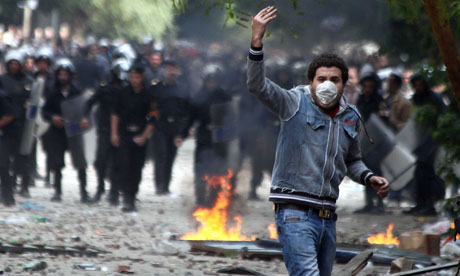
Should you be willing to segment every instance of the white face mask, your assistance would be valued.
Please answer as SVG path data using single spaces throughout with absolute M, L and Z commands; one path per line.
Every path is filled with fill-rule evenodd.
M 317 85 L 315 94 L 321 103 L 326 105 L 330 103 L 336 98 L 338 94 L 338 90 L 336 86 L 333 82 L 327 80 L 322 83 L 318 85 Z

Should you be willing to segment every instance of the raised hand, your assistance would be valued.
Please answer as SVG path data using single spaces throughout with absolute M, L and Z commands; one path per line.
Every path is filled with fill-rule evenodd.
M 262 45 L 262 40 L 264 36 L 266 29 L 267 24 L 278 16 L 275 14 L 277 13 L 277 9 L 273 6 L 268 6 L 260 11 L 257 15 L 251 17 L 252 34 L 252 38 L 251 45 L 254 47 L 261 47 Z

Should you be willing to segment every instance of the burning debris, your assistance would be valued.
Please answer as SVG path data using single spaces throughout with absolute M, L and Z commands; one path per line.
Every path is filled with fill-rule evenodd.
M 255 236 L 250 238 L 240 233 L 242 220 L 240 216 L 236 216 L 233 218 L 236 223 L 234 227 L 227 228 L 228 211 L 230 200 L 233 194 L 231 181 L 230 181 L 233 176 L 233 171 L 229 169 L 227 175 L 213 176 L 205 176 L 208 186 L 215 188 L 220 188 L 214 206 L 211 208 L 200 207 L 192 214 L 201 225 L 196 233 L 188 233 L 181 237 L 182 240 L 215 240 L 238 241 L 246 241 L 255 240 Z
M 273 223 L 268 226 L 268 230 L 270 234 L 270 239 L 278 239 L 278 236 L 276 227 L 275 223 Z
M 394 237 L 392 233 L 394 226 L 392 222 L 388 227 L 386 231 L 386 233 L 380 233 L 376 235 L 371 236 L 367 239 L 370 244 L 392 245 L 399 245 L 399 240 L 395 237 Z

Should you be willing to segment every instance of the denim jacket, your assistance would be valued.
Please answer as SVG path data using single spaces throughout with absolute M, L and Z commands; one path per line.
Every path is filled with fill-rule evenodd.
M 359 136 L 360 124 L 360 115 L 355 107 L 347 103 L 346 98 L 342 97 L 337 115 L 333 118 L 321 111 L 312 98 L 308 86 L 298 86 L 290 90 L 283 89 L 265 77 L 263 61 L 254 61 L 248 58 L 248 77 L 247 84 L 249 91 L 259 99 L 265 106 L 279 117 L 281 121 L 281 129 L 279 134 L 271 187 L 270 200 L 276 202 L 296 202 L 322 208 L 335 209 L 335 202 L 339 195 L 339 185 L 347 174 L 354 181 L 364 184 L 373 173 L 364 165 L 361 157 Z

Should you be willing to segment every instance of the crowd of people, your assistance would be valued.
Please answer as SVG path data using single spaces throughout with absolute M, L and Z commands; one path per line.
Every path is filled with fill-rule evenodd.
M 223 175 L 230 169 L 237 173 L 245 159 L 249 159 L 252 174 L 248 198 L 258 200 L 257 190 L 265 172 L 271 175 L 280 123 L 279 118 L 265 109 L 246 90 L 245 52 L 217 43 L 198 46 L 188 41 L 176 41 L 163 45 L 148 39 L 142 43 L 128 43 L 122 40 L 97 39 L 89 36 L 84 43 L 66 39 L 53 39 L 51 33 L 37 30 L 33 40 L 26 42 L 15 39 L 14 28 L 9 28 L 9 33 L 4 33 L 2 40 L 4 68 L 0 80 L 0 165 L 1 201 L 6 206 L 15 205 L 14 194 L 24 197 L 30 197 L 29 189 L 38 175 L 36 162 L 38 149 L 46 153 L 46 167 L 45 184 L 55 190 L 50 200 L 60 202 L 64 193 L 62 170 L 65 165 L 65 153 L 69 152 L 80 183 L 81 203 L 99 201 L 108 189 L 107 200 L 114 206 L 118 206 L 122 197 L 123 211 L 136 211 L 135 201 L 146 160 L 154 160 L 154 188 L 158 196 L 170 194 L 171 173 L 177 151 L 185 139 L 194 136 L 196 145 L 194 157 L 195 189 L 196 205 L 211 205 L 216 196 L 216 188 L 206 186 L 205 175 Z M 438 94 L 432 91 L 424 79 L 408 70 L 390 70 L 381 62 L 367 63 L 349 67 L 349 78 L 344 93 L 349 102 L 357 107 L 365 122 L 374 112 L 395 132 L 400 131 L 411 116 L 413 106 L 432 104 L 438 112 L 444 111 L 444 103 Z M 416 206 L 407 213 L 434 213 L 434 200 L 427 200 L 431 193 L 427 186 L 436 176 L 433 163 L 437 147 L 429 134 L 426 139 L 430 147 L 421 147 L 417 154 L 417 168 L 414 177 L 417 187 Z M 268 76 L 282 87 L 288 89 L 306 81 L 306 62 L 288 58 L 280 62 L 266 61 Z M 93 197 L 88 194 L 86 172 L 88 165 L 84 154 L 82 134 L 93 125 L 97 128 L 97 148 L 94 166 L 98 177 L 98 187 Z M 37 123 L 31 133 L 27 127 L 32 109 L 33 85 L 40 77 L 44 82 L 38 113 L 49 127 L 40 132 Z M 369 188 L 366 192 L 366 205 L 359 213 L 384 211 L 383 202 Z M 377 151 L 363 158 L 366 164 L 376 174 L 381 175 L 380 164 L 384 156 Z M 35 138 L 31 152 L 22 150 L 23 138 L 30 132 Z M 71 114 L 79 114 L 77 125 Z M 231 183 L 236 187 L 238 180 L 235 176 Z M 106 190 L 106 180 L 111 184 Z

